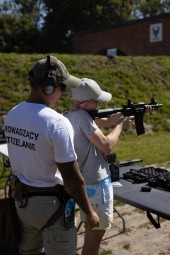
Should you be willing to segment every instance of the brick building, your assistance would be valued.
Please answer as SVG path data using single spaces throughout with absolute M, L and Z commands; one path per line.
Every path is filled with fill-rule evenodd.
M 118 25 L 113 26 L 108 28 L 76 34 L 71 37 L 72 53 L 81 54 L 101 54 L 111 56 L 119 55 L 142 56 L 170 55 L 170 14 L 166 14 L 153 17 L 137 20 L 131 21 Z

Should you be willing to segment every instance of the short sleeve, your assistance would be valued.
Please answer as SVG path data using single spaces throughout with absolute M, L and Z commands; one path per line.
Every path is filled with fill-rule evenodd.
M 85 111 L 83 111 L 83 114 L 81 118 L 81 122 L 80 123 L 81 127 L 80 127 L 82 132 L 88 137 L 94 133 L 97 128 L 98 130 L 98 127 L 94 121 L 89 114 Z
M 64 118 L 53 123 L 50 128 L 50 132 L 49 136 L 53 146 L 54 158 L 56 162 L 61 163 L 73 161 L 77 159 L 77 157 L 74 148 L 74 132 L 71 124 L 68 119 Z

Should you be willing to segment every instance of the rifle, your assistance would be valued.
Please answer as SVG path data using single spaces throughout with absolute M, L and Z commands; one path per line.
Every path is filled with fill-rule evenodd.
M 129 99 L 128 98 L 127 105 L 124 105 L 120 108 L 115 108 L 99 110 L 94 110 L 88 111 L 88 112 L 93 119 L 98 118 L 104 118 L 108 117 L 113 114 L 120 112 L 126 117 L 134 116 L 135 118 L 135 123 L 137 135 L 141 135 L 141 134 L 145 133 L 145 131 L 143 123 L 143 117 L 147 106 L 151 106 L 154 109 L 158 109 L 158 108 L 163 106 L 163 104 L 158 104 L 156 100 L 153 98 L 152 98 L 150 103 L 141 103 L 135 104 Z
M 144 161 L 141 159 L 134 159 L 132 160 L 120 161 L 119 164 L 120 167 L 133 165 L 133 164 Z

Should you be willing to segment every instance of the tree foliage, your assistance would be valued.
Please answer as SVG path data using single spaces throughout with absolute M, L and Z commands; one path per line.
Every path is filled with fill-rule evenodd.
M 122 0 L 62 0 L 4 0 L 2 4 L 0 4 L 0 51 L 5 52 L 17 52 L 21 53 L 42 52 L 63 52 L 68 53 L 70 50 L 70 35 L 83 32 L 110 26 L 141 17 L 148 17 L 163 13 L 170 12 L 170 0 Z
M 146 17 L 150 17 L 161 14 L 170 12 L 170 0 L 138 0 L 134 0 L 134 16 L 137 17 L 138 17 L 140 11 L 140 15 L 145 18 Z
M 68 51 L 68 47 L 69 35 L 76 33 L 93 29 L 97 29 L 106 26 L 108 26 L 131 19 L 132 5 L 130 0 L 125 1 L 115 0 L 99 0 L 93 1 L 89 0 L 83 1 L 85 0 L 67 0 L 63 1 L 57 0 L 54 1 L 44 0 L 45 5 L 47 9 L 47 16 L 45 17 L 45 21 L 43 29 L 43 32 L 46 39 L 46 47 L 51 50 L 55 47 L 58 49 L 63 49 L 64 51 Z
M 0 23 L 0 51 L 7 52 L 25 52 L 29 53 L 36 50 L 37 46 L 38 38 L 41 34 L 38 28 L 38 23 L 41 16 L 40 13 L 40 8 L 38 5 L 38 1 L 32 0 L 26 1 L 28 0 L 13 0 L 9 1 L 5 1 L 1 6 Z

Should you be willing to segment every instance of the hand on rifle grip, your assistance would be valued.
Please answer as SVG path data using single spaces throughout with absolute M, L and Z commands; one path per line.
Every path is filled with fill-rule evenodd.
M 123 121 L 123 129 L 124 131 L 128 131 L 131 127 L 134 120 L 134 116 L 129 116 L 131 117 L 125 117 Z

